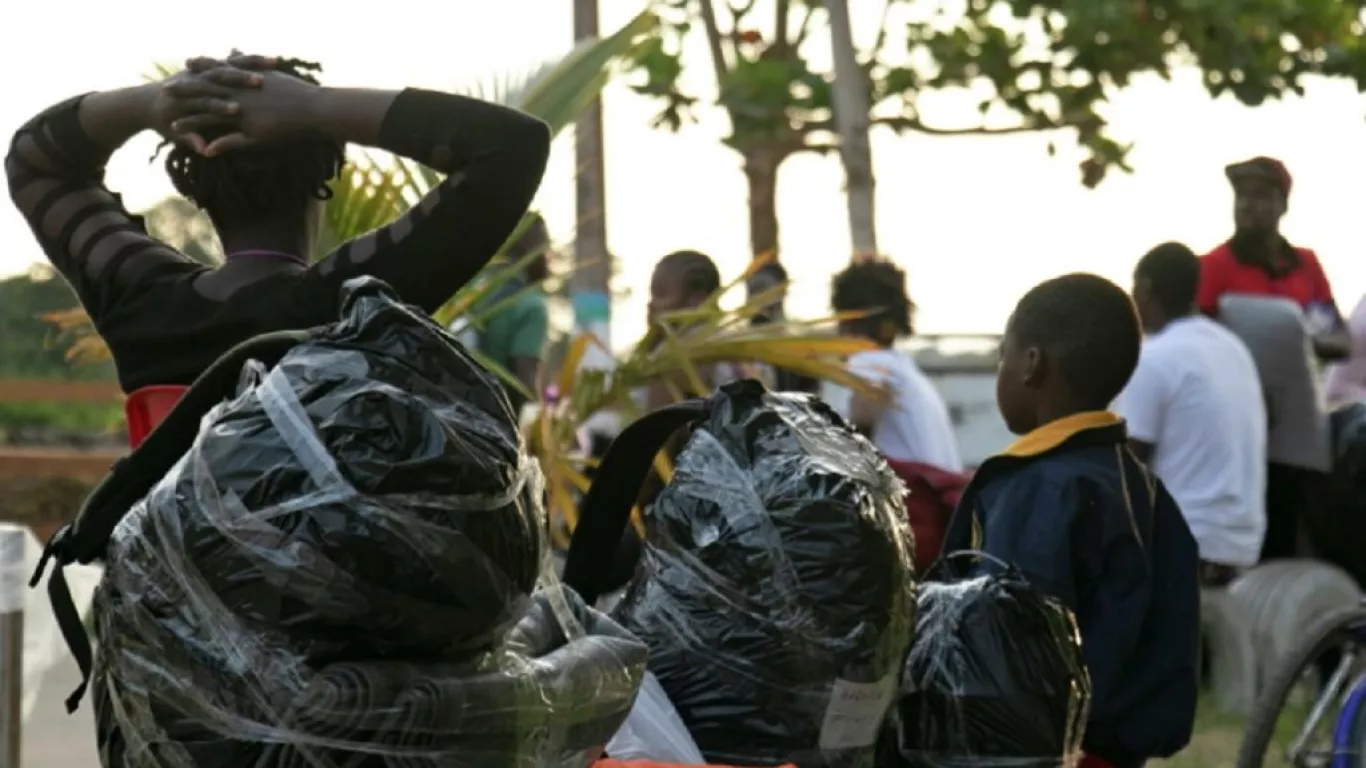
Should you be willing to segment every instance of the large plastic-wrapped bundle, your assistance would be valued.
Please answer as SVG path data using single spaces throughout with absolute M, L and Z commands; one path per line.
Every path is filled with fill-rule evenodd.
M 92 682 L 104 765 L 169 768 L 333 766 L 585 766 L 625 717 L 643 673 L 645 646 L 564 596 L 531 601 L 546 548 L 542 482 L 496 381 L 428 317 L 396 300 L 383 284 L 366 279 L 349 284 L 341 321 L 311 334 L 267 372 L 259 365 L 245 374 L 238 396 L 208 412 L 189 451 L 119 523 L 107 545 L 105 577 L 96 598 L 97 663 Z
M 646 516 L 647 532 L 640 571 L 614 615 L 650 646 L 650 665 L 708 761 L 736 765 L 873 766 L 877 733 L 890 707 L 914 625 L 915 595 L 911 537 L 902 500 L 903 488 L 874 448 L 821 402 L 805 395 L 768 393 L 754 381 L 728 385 L 710 400 L 675 465 L 673 475 Z
M 915 640 L 906 661 L 896 719 L 896 749 L 902 765 L 918 768 L 1063 768 L 1079 761 L 1090 699 L 1090 684 L 1081 654 L 1080 639 L 1073 617 L 1065 607 L 1032 586 L 1012 567 L 999 574 L 984 575 L 951 583 L 925 582 L 920 585 Z

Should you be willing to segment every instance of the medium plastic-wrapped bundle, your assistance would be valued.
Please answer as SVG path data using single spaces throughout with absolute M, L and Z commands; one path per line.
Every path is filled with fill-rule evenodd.
M 820 401 L 805 395 L 768 393 L 756 381 L 727 385 L 714 397 L 648 416 L 618 436 L 585 503 L 575 548 L 600 513 L 599 484 L 618 481 L 614 466 L 621 458 L 645 462 L 682 421 L 696 426 L 676 462 L 672 478 L 646 515 L 647 532 L 640 570 L 613 615 L 650 646 L 650 667 L 709 761 L 735 765 L 872 766 L 878 731 L 890 707 L 914 624 L 915 594 L 911 539 L 902 498 L 904 489 L 874 448 Z M 606 548 L 614 547 L 619 528 L 593 531 Z M 577 587 L 576 552 L 572 547 L 565 580 Z
M 549 749 L 578 744 L 578 736 L 552 727 L 554 700 L 543 688 L 591 683 L 608 664 L 592 648 L 574 646 L 539 668 L 536 653 L 507 651 L 506 634 L 526 613 L 545 552 L 545 519 L 539 470 L 526 453 L 499 383 L 429 318 L 397 301 L 381 282 L 349 282 L 341 322 L 309 333 L 268 371 L 252 365 L 237 396 L 207 413 L 189 450 L 117 524 L 105 550 L 106 571 L 95 605 L 98 651 L 94 691 L 106 765 L 199 767 L 254 765 L 265 749 L 303 746 L 402 756 L 384 765 L 557 765 L 548 754 L 533 762 L 526 746 L 468 711 L 491 695 L 494 717 L 499 688 L 473 684 L 463 665 L 475 658 L 508 689 L 530 702 L 513 719 L 542 726 L 529 731 Z M 292 720 L 303 702 L 327 700 L 318 687 L 373 664 L 419 664 L 435 688 L 459 688 L 429 727 L 430 744 L 388 743 L 375 719 L 385 706 L 357 699 L 307 727 Z M 504 738 L 502 747 L 470 748 L 471 729 Z M 634 686 L 622 702 L 609 684 L 602 706 L 628 711 Z M 640 675 L 614 669 L 619 688 Z M 153 450 L 164 435 L 152 434 L 139 452 Z M 196 400 L 194 387 L 177 410 Z
M 1080 637 L 1070 610 L 1027 583 L 1017 569 L 1006 567 L 1000 572 L 950 583 L 924 582 L 920 585 L 915 640 L 908 655 L 894 721 L 900 764 L 917 768 L 1061 768 L 1079 761 L 1090 699 L 1090 684 L 1081 654 Z

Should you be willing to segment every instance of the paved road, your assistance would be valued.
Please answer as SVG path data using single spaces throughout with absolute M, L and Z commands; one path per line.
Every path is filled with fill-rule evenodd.
M 79 674 L 75 663 L 69 657 L 48 673 L 43 683 L 37 705 L 23 727 L 21 768 L 100 768 L 95 746 L 94 725 L 88 696 L 74 715 L 67 715 L 63 701 L 79 682 Z

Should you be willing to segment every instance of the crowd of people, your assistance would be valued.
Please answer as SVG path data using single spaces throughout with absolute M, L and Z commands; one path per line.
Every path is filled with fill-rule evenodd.
M 1258 158 L 1227 168 L 1234 193 L 1234 236 L 1202 258 L 1176 242 L 1160 245 L 1138 260 L 1131 293 L 1093 275 L 1071 274 L 1046 281 L 1024 294 L 1004 330 L 996 389 L 1001 415 L 1018 440 L 967 476 L 944 401 L 924 372 L 895 346 L 915 331 L 904 271 L 884 259 L 853 264 L 834 278 L 830 307 L 848 317 L 839 330 L 875 345 L 847 361 L 850 372 L 885 387 L 887 399 L 826 390 L 827 399 L 903 473 L 938 472 L 961 478 L 945 508 L 942 550 L 979 549 L 1011 564 L 1074 611 L 1094 689 L 1086 740 L 1090 765 L 1126 768 L 1181 749 L 1190 737 L 1196 698 L 1200 586 L 1226 586 L 1244 567 L 1298 552 L 1296 511 L 1308 477 L 1324 469 L 1321 460 L 1275 443 L 1286 422 L 1254 351 L 1256 332 L 1224 323 L 1229 298 L 1256 296 L 1287 299 L 1305 319 L 1320 357 L 1345 361 L 1329 373 L 1330 393 L 1348 399 L 1366 393 L 1366 358 L 1350 331 L 1366 324 L 1366 304 L 1346 324 L 1315 254 L 1290 244 L 1278 230 L 1291 192 L 1290 174 L 1275 160 Z M 243 339 L 270 331 L 310 327 L 336 319 L 343 281 L 364 273 L 386 280 L 404 300 L 431 312 L 487 265 L 527 210 L 545 168 L 549 139 L 544 125 L 512 110 L 449 94 L 321 88 L 307 62 L 236 55 L 228 60 L 198 59 L 166 82 L 77 97 L 38 114 L 17 133 L 5 163 L 12 197 L 110 345 L 124 390 L 191 383 L 210 363 Z M 338 172 L 347 142 L 380 147 L 447 172 L 446 180 L 402 218 L 310 265 L 305 259 L 328 183 Z M 152 238 L 102 182 L 102 168 L 113 151 L 142 129 L 158 130 L 172 144 L 166 166 L 178 190 L 208 212 L 229 256 L 220 267 L 205 267 Z M 533 390 L 548 335 L 543 280 L 549 235 L 538 216 L 507 255 L 523 274 L 487 301 L 507 304 L 467 339 Z M 649 320 L 704 303 L 721 287 L 717 265 L 703 253 L 680 250 L 659 260 L 651 280 Z M 710 384 L 762 374 L 775 389 L 816 391 L 817 384 L 792 373 L 716 364 L 703 373 Z M 780 265 L 771 264 L 751 274 L 748 290 L 758 296 L 787 281 Z M 657 408 L 673 397 L 662 384 L 643 393 L 644 406 Z M 785 309 L 777 299 L 754 322 L 780 322 Z

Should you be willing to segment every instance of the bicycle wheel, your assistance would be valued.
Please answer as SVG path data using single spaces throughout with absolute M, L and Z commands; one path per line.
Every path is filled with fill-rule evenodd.
M 1357 607 L 1328 615 L 1310 627 L 1301 640 L 1283 657 L 1257 699 L 1247 725 L 1236 763 L 1237 768 L 1262 768 L 1277 732 L 1280 719 L 1295 690 L 1306 673 L 1312 670 L 1317 660 L 1329 651 L 1366 642 L 1366 607 Z M 1325 753 L 1279 762 L 1274 765 L 1289 765 L 1295 768 L 1316 768 L 1329 766 L 1332 754 L 1331 745 Z M 1327 723 L 1330 740 L 1338 714 L 1335 707 L 1323 714 L 1322 721 Z

